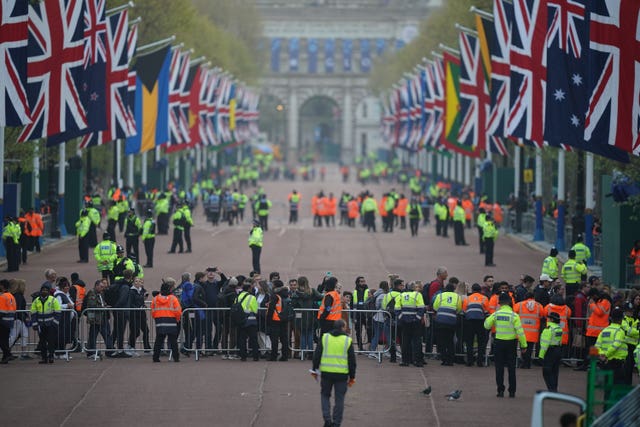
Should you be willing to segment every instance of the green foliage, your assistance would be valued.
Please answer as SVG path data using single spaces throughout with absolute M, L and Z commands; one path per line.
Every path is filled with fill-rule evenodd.
M 379 92 L 387 90 L 402 77 L 403 73 L 409 72 L 417 65 L 422 63 L 423 58 L 430 57 L 432 51 L 441 51 L 438 46 L 442 43 L 458 50 L 458 31 L 455 27 L 455 22 L 475 30 L 475 14 L 469 11 L 471 6 L 488 11 L 492 11 L 492 0 L 456 0 L 444 2 L 443 6 L 433 11 L 426 20 L 421 23 L 419 36 L 397 53 L 389 53 L 380 60 L 375 62 L 374 67 L 370 81 L 370 85 L 374 91 Z

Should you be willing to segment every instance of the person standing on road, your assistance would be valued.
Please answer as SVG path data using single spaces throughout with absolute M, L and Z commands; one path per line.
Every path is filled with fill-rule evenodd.
M 142 225 L 139 217 L 135 214 L 135 210 L 131 207 L 125 221 L 125 228 L 126 250 L 127 256 L 130 257 L 133 255 L 139 260 L 139 237 L 141 233 L 142 229 Z
M 289 217 L 289 224 L 298 223 L 298 217 L 299 205 L 301 198 L 300 194 L 294 189 L 288 197 L 290 214 Z
M 253 226 L 250 232 L 248 243 L 252 253 L 252 263 L 253 271 L 259 274 L 261 272 L 260 263 L 260 259 L 263 243 L 263 230 L 261 227 L 261 221 L 257 219 L 253 219 Z
M 151 305 L 151 314 L 155 321 L 156 331 L 156 339 L 154 345 L 153 362 L 160 362 L 160 354 L 161 350 L 164 345 L 165 338 L 167 338 L 172 353 L 171 355 L 174 362 L 179 362 L 179 356 L 177 338 L 179 332 L 178 323 L 181 318 L 182 311 L 180 303 L 176 297 L 171 294 L 171 288 L 175 284 L 175 280 L 171 278 L 163 279 L 160 294 L 153 298 Z
M 249 280 L 242 284 L 242 291 L 238 294 L 237 301 L 239 301 L 246 316 L 246 323 L 238 328 L 238 344 L 241 361 L 247 361 L 247 338 L 254 362 L 259 360 L 259 350 L 257 336 L 257 321 L 258 305 L 256 297 L 251 292 L 252 284 Z
M 336 290 L 336 286 L 338 282 L 337 278 L 332 276 L 328 278 L 324 281 L 324 295 L 318 313 L 318 317 L 322 334 L 329 332 L 334 328 L 334 322 L 342 318 L 342 304 L 340 295 Z
M 351 338 L 345 333 L 346 323 L 340 319 L 334 323 L 335 328 L 331 332 L 323 334 L 316 348 L 313 359 L 312 376 L 317 379 L 318 372 L 321 372 L 321 404 L 324 423 L 324 427 L 339 427 L 342 422 L 344 407 L 344 401 L 347 388 L 355 384 L 356 360 Z M 332 388 L 335 392 L 333 414 L 330 401 Z
M 483 227 L 483 238 L 484 244 L 485 262 L 485 266 L 494 267 L 496 266 L 493 259 L 495 241 L 498 236 L 498 231 L 491 215 L 487 213 Z
M 141 236 L 145 250 L 147 261 L 144 267 L 147 268 L 153 268 L 153 255 L 155 243 L 156 224 L 153 219 L 153 212 L 150 208 L 147 211 L 146 217 L 142 226 L 142 234 Z
M 0 364 L 7 364 L 10 359 L 11 353 L 9 345 L 9 339 L 11 330 L 14 325 L 16 306 L 16 301 L 13 295 L 8 290 L 10 282 L 3 278 L 0 282 L 0 348 L 3 354 Z
M 177 247 L 179 247 L 179 253 L 183 253 L 183 234 L 185 219 L 183 212 L 179 207 L 174 213 L 172 217 L 172 222 L 174 227 L 172 244 L 170 249 L 168 253 L 175 253 Z
M 39 334 L 39 342 L 37 348 L 40 349 L 42 359 L 39 364 L 53 364 L 57 340 L 59 319 L 61 312 L 61 308 L 58 300 L 51 295 L 51 289 L 48 285 L 43 285 L 40 290 L 40 294 L 33 302 L 31 306 L 31 312 L 32 326 Z
M 192 253 L 192 247 L 190 230 L 194 225 L 190 208 L 188 202 L 183 202 L 180 208 L 183 214 L 184 222 L 183 224 L 184 228 L 183 232 L 184 234 L 184 238 L 187 248 L 186 253 Z
M 500 308 L 492 314 L 485 320 L 484 325 L 485 329 L 489 330 L 495 326 L 496 330 L 494 350 L 497 391 L 497 397 L 501 398 L 504 397 L 504 369 L 506 364 L 508 371 L 509 386 L 508 390 L 510 398 L 514 398 L 516 391 L 516 366 L 517 344 L 519 340 L 522 351 L 527 348 L 527 341 L 518 315 L 514 313 L 511 306 L 512 302 L 511 296 L 507 292 L 502 292 L 499 297 Z
M 557 392 L 558 386 L 559 369 L 562 355 L 561 353 L 563 330 L 559 324 L 560 318 L 559 313 L 553 312 L 548 315 L 548 325 L 542 333 L 540 343 L 540 358 L 543 359 L 543 377 L 549 391 Z

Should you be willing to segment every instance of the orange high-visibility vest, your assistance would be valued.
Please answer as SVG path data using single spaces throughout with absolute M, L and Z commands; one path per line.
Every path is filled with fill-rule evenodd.
M 560 316 L 560 320 L 559 325 L 563 329 L 562 344 L 564 345 L 568 344 L 569 336 L 569 319 L 571 316 L 571 310 L 567 305 L 562 306 L 549 303 L 545 308 L 547 318 L 551 312 L 555 312 Z
M 611 303 L 606 299 L 602 299 L 597 302 L 593 301 L 589 303 L 588 310 L 588 320 L 586 336 L 594 337 L 598 337 L 601 331 L 609 325 L 609 318 L 611 307 Z
M 76 291 L 75 310 L 79 312 L 82 310 L 83 301 L 85 297 L 86 290 L 85 287 L 78 285 L 72 285 L 75 287 Z
M 408 204 L 409 204 L 409 200 L 405 197 L 406 198 L 401 198 L 398 202 L 397 206 L 394 210 L 394 214 L 401 217 L 406 217 L 406 213 Z
M 277 298 L 277 302 L 273 311 L 272 317 L 271 320 L 280 322 L 281 320 L 280 316 L 279 315 L 282 311 L 282 299 L 279 295 L 275 294 Z
M 352 219 L 358 218 L 359 214 L 359 208 L 358 204 L 356 200 L 350 200 L 347 205 L 348 207 L 348 216 L 351 220 Z
M 544 310 L 541 304 L 537 302 L 532 298 L 516 303 L 514 307 L 514 312 L 518 313 L 520 317 L 522 326 L 526 337 L 527 342 L 538 342 L 540 331 L 540 319 L 544 314 Z
M 336 215 L 337 211 L 337 199 L 334 197 L 330 198 L 327 198 L 328 210 L 328 215 Z
M 326 319 L 333 321 L 337 320 L 341 318 L 342 306 L 340 295 L 335 291 L 331 291 L 326 293 L 325 298 L 324 296 L 320 307 L 318 313 L 318 317 L 319 319 L 325 310 L 325 300 L 326 296 L 330 295 L 333 299 L 333 305 L 329 308 L 330 312 Z

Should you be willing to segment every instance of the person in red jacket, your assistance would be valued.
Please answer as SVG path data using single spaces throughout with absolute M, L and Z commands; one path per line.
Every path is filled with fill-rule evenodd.
M 154 346 L 153 362 L 160 362 L 159 358 L 161 350 L 164 346 L 165 338 L 168 338 L 169 345 L 171 349 L 171 355 L 174 362 L 179 362 L 179 353 L 178 349 L 177 338 L 179 331 L 178 324 L 181 318 L 182 312 L 181 306 L 176 296 L 172 295 L 172 289 L 175 284 L 175 280 L 171 278 L 165 278 L 162 283 L 160 293 L 153 298 L 151 305 L 151 313 L 156 325 L 156 338 Z

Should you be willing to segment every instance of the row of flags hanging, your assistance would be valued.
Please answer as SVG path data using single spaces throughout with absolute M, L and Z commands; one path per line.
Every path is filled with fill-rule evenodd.
M 154 50 L 148 49 L 137 51 L 138 23 L 130 22 L 127 9 L 110 14 L 105 10 L 106 0 L 46 0 L 39 2 L 28 2 L 24 0 L 0 0 L 0 61 L 7 72 L 0 73 L 0 126 L 23 126 L 19 142 L 47 138 L 47 145 L 56 145 L 74 138 L 81 138 L 80 148 L 104 144 L 117 139 L 126 139 L 125 152 L 129 154 L 141 153 L 162 145 L 168 153 L 200 145 L 218 146 L 233 143 L 241 143 L 258 134 L 258 95 L 219 69 L 211 68 L 200 59 L 192 60 L 190 51 L 165 45 Z
M 383 115 L 381 124 L 383 137 L 388 144 L 414 151 L 425 148 L 461 153 L 476 158 L 484 151 L 507 155 L 506 140 L 537 147 L 551 146 L 567 150 L 580 149 L 622 162 L 629 162 L 628 153 L 640 155 L 639 127 L 640 122 L 640 1 L 634 0 L 494 0 L 492 13 L 476 10 L 476 29 L 460 27 L 458 47 L 441 46 L 442 53 L 434 52 L 432 57 L 405 77 L 382 97 Z

